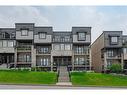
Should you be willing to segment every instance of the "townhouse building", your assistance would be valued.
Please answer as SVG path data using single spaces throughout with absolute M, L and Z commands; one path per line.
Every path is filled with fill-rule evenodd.
M 127 36 L 123 35 L 122 36 L 122 31 L 103 31 L 103 33 L 95 40 L 91 46 L 91 55 L 92 67 L 95 72 L 104 72 L 108 70 L 108 67 L 112 66 L 110 65 L 113 64 L 117 63 L 121 64 L 122 68 L 122 69 L 126 70 L 127 68 Z
M 91 33 L 91 27 L 72 27 L 72 31 L 53 31 L 52 27 L 35 26 L 35 24 L 33 23 L 16 23 L 14 28 L 0 28 L 0 67 L 4 66 L 7 68 L 22 68 L 29 67 L 29 68 L 33 67 L 37 67 L 43 70 L 45 69 L 49 71 L 56 71 L 59 66 L 67 66 L 69 70 L 89 70 L 91 69 L 90 56 Z

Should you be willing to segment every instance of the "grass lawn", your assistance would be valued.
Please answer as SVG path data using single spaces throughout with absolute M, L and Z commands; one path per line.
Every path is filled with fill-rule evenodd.
M 127 77 L 125 76 L 116 76 L 108 74 L 95 73 L 91 73 L 79 72 L 72 72 L 71 75 L 72 84 L 74 85 L 83 86 L 127 86 Z
M 10 71 L 0 71 L 0 84 L 55 84 L 56 82 L 56 76 L 57 74 L 53 72 L 39 72 L 25 71 L 12 71 L 8 70 Z

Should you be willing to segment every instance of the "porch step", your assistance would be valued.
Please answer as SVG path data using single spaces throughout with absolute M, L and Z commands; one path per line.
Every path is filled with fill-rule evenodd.
M 58 83 L 55 85 L 72 85 L 70 81 L 69 73 L 67 69 L 67 66 L 60 66 L 59 68 L 59 72 Z
M 60 82 L 56 83 L 56 85 L 60 85 L 67 86 L 71 86 L 73 84 L 70 82 Z

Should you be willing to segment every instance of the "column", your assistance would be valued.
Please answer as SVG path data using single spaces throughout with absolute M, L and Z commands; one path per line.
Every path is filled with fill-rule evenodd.
M 14 58 L 14 66 L 16 69 L 17 61 L 17 48 L 15 49 Z
M 106 52 L 104 52 L 104 71 L 107 70 L 107 61 Z
M 51 54 L 51 71 L 53 71 L 53 56 Z
M 31 65 L 32 67 L 36 67 L 36 48 L 35 50 L 33 44 L 31 47 L 31 62 L 32 60 Z

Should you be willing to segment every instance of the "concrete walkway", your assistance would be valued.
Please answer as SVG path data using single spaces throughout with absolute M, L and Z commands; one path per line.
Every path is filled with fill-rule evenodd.
M 58 85 L 72 85 L 72 83 L 70 81 L 69 73 L 67 69 L 67 66 L 60 66 L 59 68 L 59 72 L 58 83 L 55 84 Z
M 25 90 L 30 89 L 80 89 L 85 90 L 83 89 L 96 90 L 94 89 L 99 90 L 106 90 L 104 89 L 108 90 L 106 89 L 111 90 L 117 90 L 118 88 L 118 90 L 122 89 L 120 90 L 124 89 L 127 90 L 127 87 L 80 87 L 76 86 L 78 87 L 74 86 L 59 86 L 53 85 L 55 86 L 51 85 L 47 86 L 49 85 L 45 86 L 47 85 L 0 85 L 0 90 L 3 89 L 10 89 L 8 90 L 13 89 L 21 89 Z

